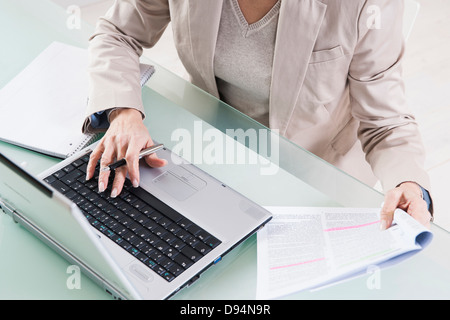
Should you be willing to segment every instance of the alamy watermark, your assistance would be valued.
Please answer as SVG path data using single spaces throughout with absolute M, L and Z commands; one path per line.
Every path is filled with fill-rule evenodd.
M 369 290 L 377 290 L 381 289 L 381 268 L 375 265 L 371 265 L 367 267 L 366 272 L 369 276 L 366 281 L 366 285 Z
M 66 272 L 69 275 L 66 281 L 66 285 L 69 290 L 72 290 L 77 289 L 77 290 L 81 289 L 81 274 L 80 267 L 76 265 L 71 265 L 67 267 Z
M 381 29 L 381 10 L 379 6 L 375 5 L 369 5 L 366 10 L 366 14 L 368 14 L 368 17 L 366 21 L 366 25 L 368 29 L 374 29 L 378 30 Z
M 171 141 L 176 142 L 171 151 L 193 164 L 238 164 L 259 165 L 261 175 L 273 175 L 278 172 L 279 156 L 279 136 L 277 131 L 265 129 L 226 129 L 225 134 L 214 128 L 203 128 L 203 121 L 195 121 L 193 131 L 181 128 L 174 130 L 171 135 Z M 177 158 L 172 158 L 175 163 L 180 162 Z
M 78 29 L 82 28 L 81 27 L 81 9 L 79 6 L 75 5 L 71 5 L 66 9 L 66 13 L 69 15 L 66 20 L 66 25 L 69 30 Z

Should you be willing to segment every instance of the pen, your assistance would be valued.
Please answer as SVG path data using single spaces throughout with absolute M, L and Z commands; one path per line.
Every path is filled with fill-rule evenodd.
M 159 150 L 163 148 L 165 146 L 162 144 L 158 144 L 150 147 L 141 151 L 139 155 L 139 159 L 140 159 Z M 127 159 L 123 158 L 101 169 L 101 171 L 111 171 L 126 164 L 126 160 Z

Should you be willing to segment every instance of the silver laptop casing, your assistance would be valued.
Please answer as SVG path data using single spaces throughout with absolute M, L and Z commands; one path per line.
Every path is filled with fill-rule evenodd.
M 168 282 L 93 227 L 91 228 L 98 237 L 115 262 L 129 280 L 138 293 L 140 298 L 147 299 L 167 299 L 184 287 L 188 285 L 192 279 L 197 279 L 200 274 L 239 244 L 257 231 L 271 219 L 271 213 L 261 207 L 192 164 L 179 157 L 166 148 L 157 152 L 158 157 L 166 159 L 169 163 L 163 168 L 151 168 L 145 164 L 140 164 L 140 186 L 220 240 L 222 243 L 172 281 Z M 95 145 L 91 146 L 40 174 L 38 179 L 43 179 L 64 167 L 75 160 L 87 154 L 94 149 Z
M 131 284 L 131 282 L 109 254 L 78 207 L 61 194 L 55 191 L 12 162 L 7 158 L 0 154 L 0 207 L 7 214 L 12 217 L 15 222 L 21 225 L 57 252 L 72 264 L 79 266 L 81 270 L 101 287 L 115 297 L 121 299 L 142 299 L 140 295 Z

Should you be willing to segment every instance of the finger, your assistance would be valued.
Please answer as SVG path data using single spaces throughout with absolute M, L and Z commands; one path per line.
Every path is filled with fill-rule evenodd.
M 160 158 L 155 154 L 150 154 L 144 158 L 145 162 L 150 166 L 156 168 L 162 167 L 166 165 L 168 163 L 166 159 L 162 159 Z
M 140 144 L 138 140 L 132 140 L 130 143 L 126 152 L 125 158 L 127 162 L 127 167 L 129 176 L 132 183 L 132 184 L 135 188 L 139 186 L 140 177 L 139 166 L 139 154 L 141 150 L 141 149 L 143 149 L 142 141 Z
M 150 166 L 156 168 L 165 166 L 168 163 L 167 160 L 159 158 L 156 153 L 153 153 L 145 157 L 144 158 L 145 162 Z M 155 144 L 154 143 L 150 138 L 145 147 L 146 148 L 148 148 Z
M 115 175 L 114 180 L 112 186 L 111 197 L 114 198 L 122 192 L 123 186 L 126 178 L 127 170 L 127 166 L 123 166 L 118 168 L 115 170 Z
M 103 192 L 107 188 L 109 176 L 110 176 L 110 171 L 108 170 L 104 171 L 102 169 L 110 164 L 114 161 L 116 152 L 113 144 L 109 144 L 105 149 L 101 158 L 100 163 L 100 169 L 98 182 L 99 192 Z
M 410 202 L 407 211 L 412 217 L 420 223 L 428 228 L 430 228 L 431 214 L 428 210 L 427 204 L 426 203 L 423 199 L 419 197 L 414 197 Z
M 114 180 L 112 186 L 111 197 L 115 197 L 119 194 L 121 193 L 126 177 L 128 169 L 126 165 L 121 167 L 117 168 L 116 167 Z M 117 155 L 117 159 L 122 159 L 124 158 L 127 151 L 128 144 L 127 140 L 120 140 L 119 138 L 117 149 L 118 147 Z
M 102 155 L 104 151 L 104 147 L 102 142 L 101 141 L 91 153 L 88 164 L 86 170 L 86 180 L 90 180 L 93 176 L 95 171 L 95 168 Z
M 398 189 L 394 189 L 392 190 L 391 190 L 386 194 L 384 204 L 381 211 L 380 216 L 380 227 L 383 231 L 384 230 L 390 227 L 392 224 L 394 213 L 396 209 L 401 201 L 402 195 L 402 191 Z

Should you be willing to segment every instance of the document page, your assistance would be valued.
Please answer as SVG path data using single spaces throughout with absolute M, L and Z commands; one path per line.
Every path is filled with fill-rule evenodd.
M 379 218 L 380 208 L 337 208 L 267 207 L 274 214 L 273 219 L 257 234 L 258 260 L 257 299 L 272 299 L 299 291 L 329 284 L 364 272 L 371 265 L 382 265 L 397 262 L 402 258 L 407 258 L 406 253 L 414 253 L 423 248 L 431 239 L 431 233 L 402 210 L 396 210 L 393 227 L 381 232 Z

